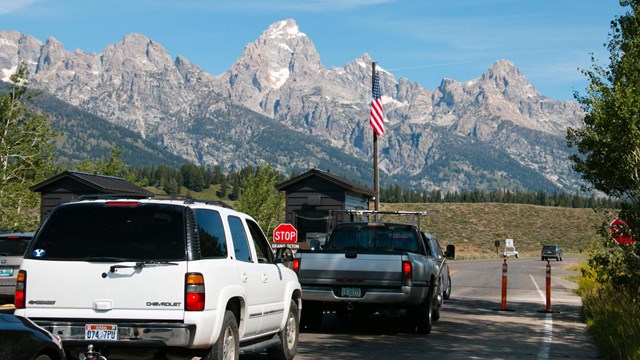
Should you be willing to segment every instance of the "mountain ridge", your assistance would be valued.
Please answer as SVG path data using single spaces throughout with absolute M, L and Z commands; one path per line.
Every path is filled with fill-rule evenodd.
M 44 43 L 28 35 L 0 30 L 0 74 L 4 78 L 23 60 L 30 65 L 32 85 L 72 105 L 137 133 L 174 154 L 201 165 L 224 165 L 227 169 L 259 163 L 267 158 L 258 150 L 246 153 L 231 152 L 252 139 L 244 129 L 280 124 L 308 138 L 324 142 L 325 158 L 347 153 L 362 164 L 371 163 L 372 137 L 368 121 L 370 94 L 371 59 L 367 53 L 342 67 L 324 68 L 313 43 L 292 18 L 271 24 L 254 42 L 248 44 L 230 69 L 219 75 L 210 75 L 182 56 L 171 57 L 161 45 L 141 34 L 127 34 L 120 42 L 107 46 L 101 54 L 66 51 L 61 43 L 51 37 Z M 482 76 L 464 83 L 445 78 L 433 91 L 405 78 L 397 78 L 379 66 L 387 131 L 379 140 L 381 174 L 389 181 L 420 189 L 453 191 L 476 188 L 498 188 L 506 184 L 513 189 L 539 190 L 528 179 L 541 178 L 539 188 L 575 191 L 580 181 L 571 168 L 564 136 L 567 126 L 578 126 L 582 113 L 577 103 L 549 99 L 540 94 L 513 63 L 505 59 L 496 61 Z M 311 151 L 303 154 L 295 150 L 299 160 L 286 156 L 270 160 L 275 167 L 286 172 L 298 169 L 317 167 L 321 157 Z M 466 147 L 487 155 L 471 164 L 455 152 Z M 228 119 L 233 106 L 248 108 L 241 119 Z M 270 140 L 284 149 L 283 153 L 293 153 L 286 138 Z M 206 139 L 198 132 L 196 123 L 211 128 Z M 500 157 L 508 157 L 509 170 L 500 166 Z M 450 177 L 433 174 L 434 164 Z M 360 174 L 362 181 L 368 182 L 372 175 Z M 475 151 L 464 150 L 468 157 Z M 349 174 L 349 166 L 341 170 Z

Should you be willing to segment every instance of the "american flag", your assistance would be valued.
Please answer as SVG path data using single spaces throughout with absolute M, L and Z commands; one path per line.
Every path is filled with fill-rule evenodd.
M 370 124 L 377 136 L 383 135 L 384 131 L 384 123 L 381 93 L 379 82 L 379 75 L 377 70 L 374 77 L 372 93 L 373 95 L 373 101 L 371 102 L 370 119 Z

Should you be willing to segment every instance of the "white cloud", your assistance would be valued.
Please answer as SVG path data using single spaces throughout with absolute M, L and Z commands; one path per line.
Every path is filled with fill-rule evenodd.
M 31 5 L 42 0 L 2 0 L 0 3 L 0 15 L 6 14 L 18 11 Z

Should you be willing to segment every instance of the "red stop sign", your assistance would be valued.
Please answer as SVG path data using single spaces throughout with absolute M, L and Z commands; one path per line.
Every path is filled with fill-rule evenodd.
M 297 243 L 297 235 L 298 233 L 294 226 L 290 224 L 283 224 L 278 225 L 274 230 L 273 235 L 273 241 L 276 243 Z

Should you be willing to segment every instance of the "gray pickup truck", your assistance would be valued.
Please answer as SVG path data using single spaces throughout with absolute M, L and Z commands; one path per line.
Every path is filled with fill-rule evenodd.
M 370 221 L 342 222 L 333 228 L 325 245 L 318 249 L 318 244 L 311 244 L 311 250 L 300 250 L 296 253 L 293 268 L 297 271 L 301 285 L 303 302 L 301 324 L 310 329 L 320 328 L 324 311 L 334 311 L 340 316 L 364 317 L 375 313 L 406 319 L 406 330 L 428 334 L 431 330 L 433 322 L 439 319 L 446 288 L 450 293 L 450 280 L 448 272 L 444 273 L 446 258 L 452 259 L 455 255 L 455 246 L 449 245 L 445 253 L 434 254 L 434 247 L 429 242 L 438 240 L 422 232 L 419 225 L 397 222 L 382 222 L 374 220 Z M 392 214 L 419 217 L 427 214 L 412 212 L 392 212 Z M 370 218 L 377 219 L 382 212 L 365 211 Z

